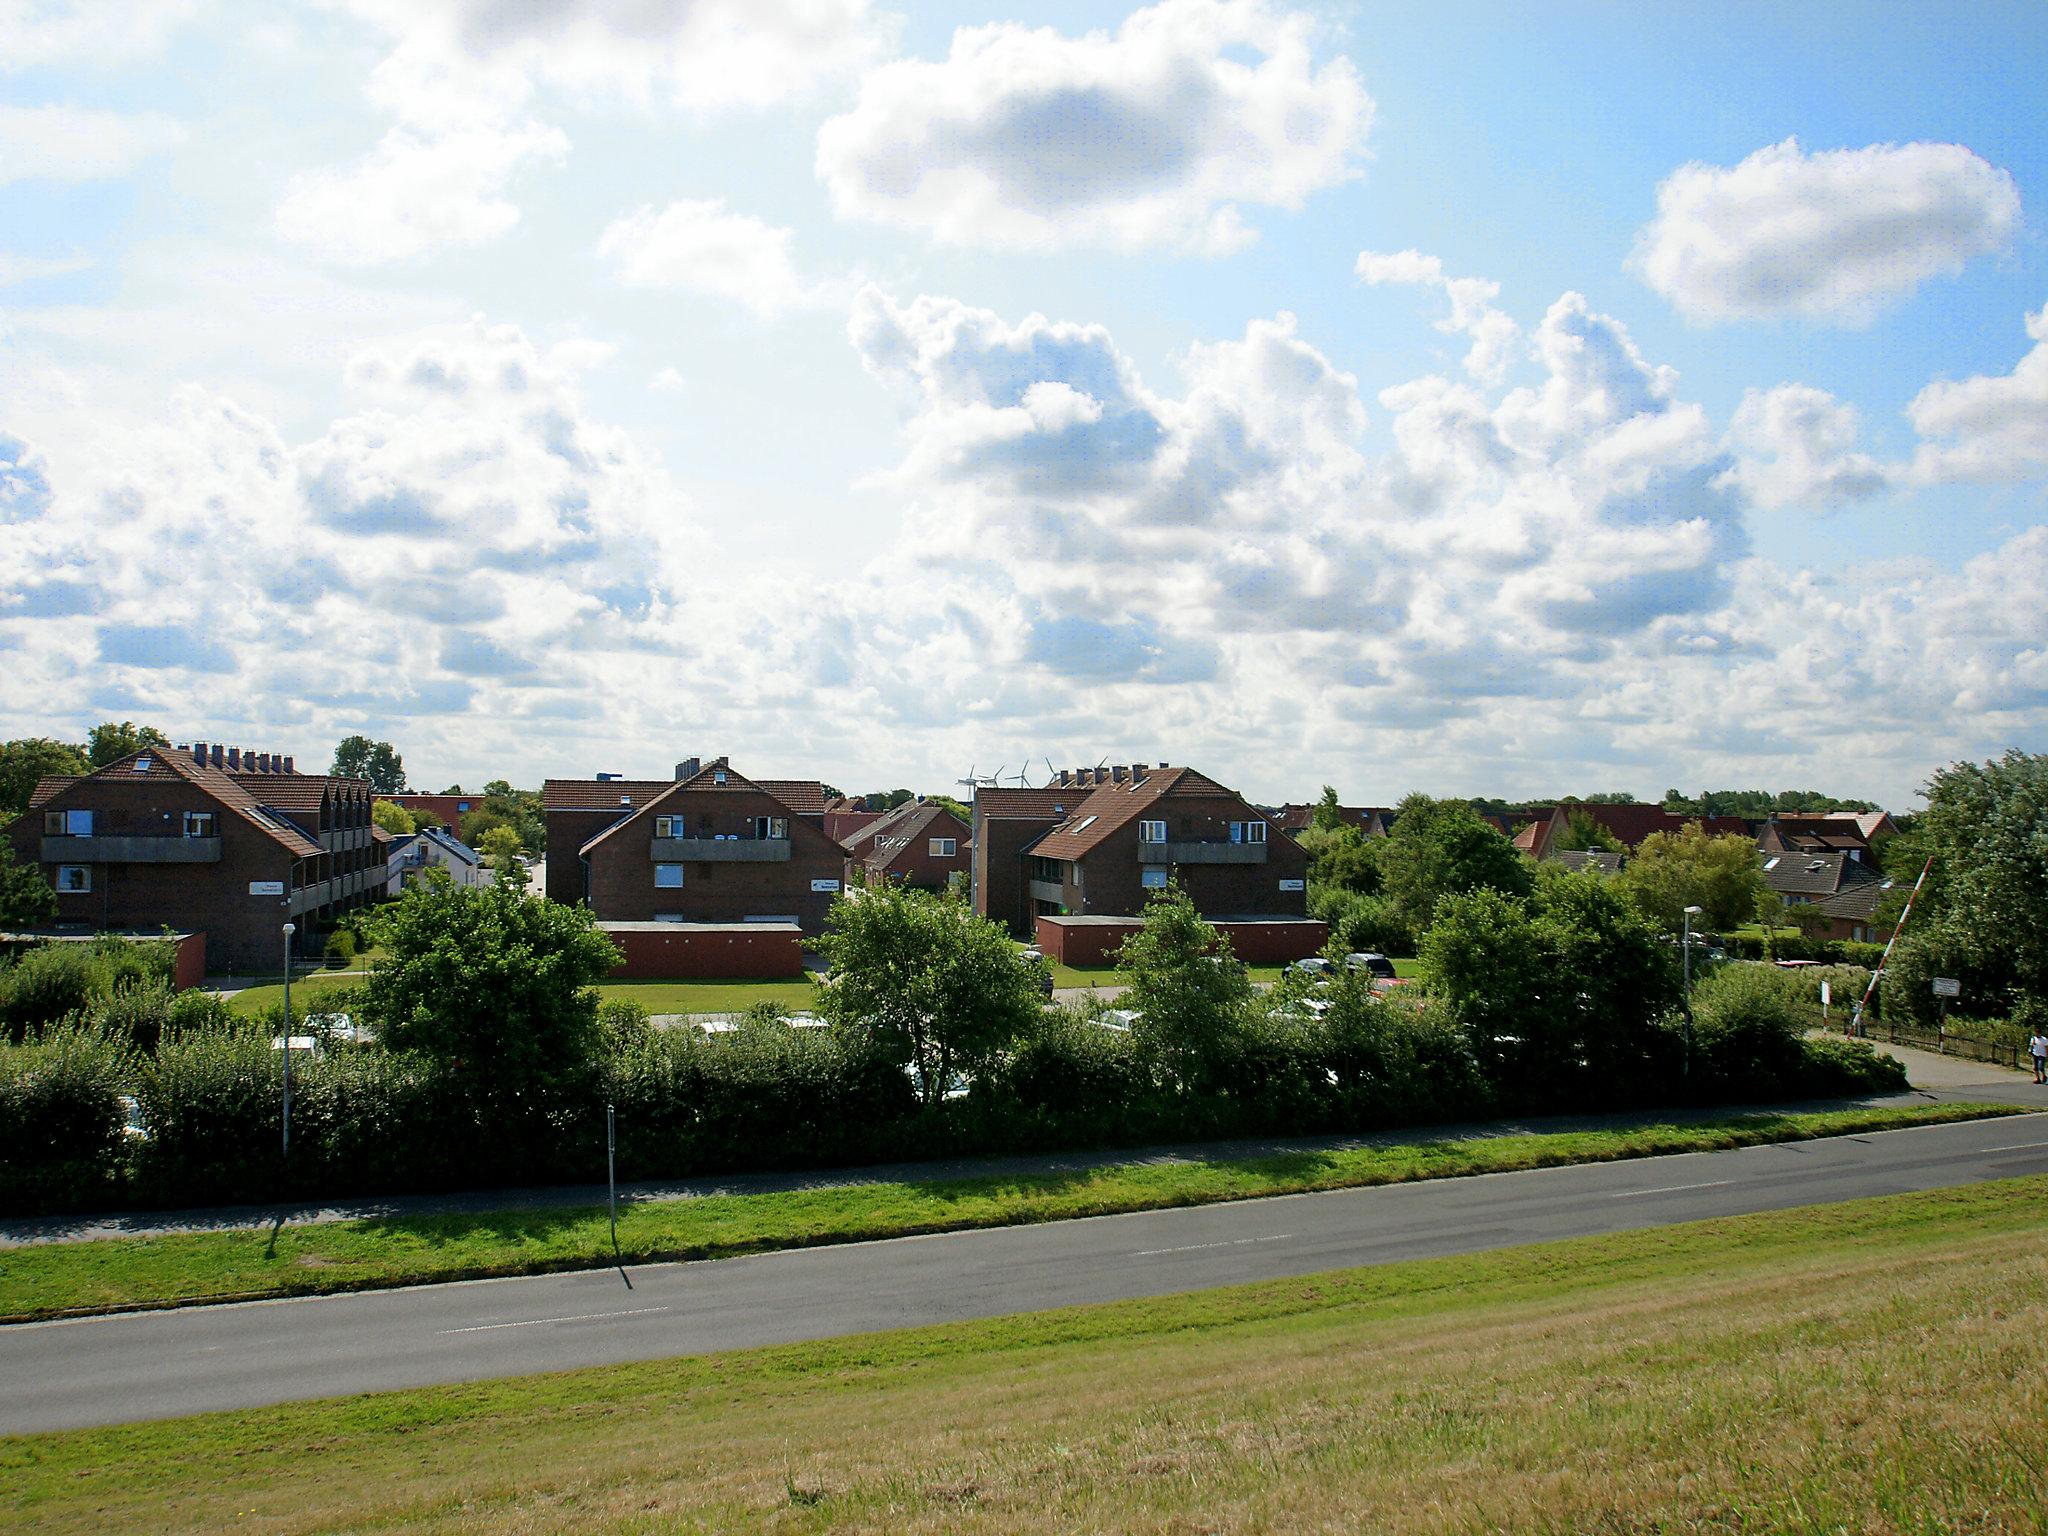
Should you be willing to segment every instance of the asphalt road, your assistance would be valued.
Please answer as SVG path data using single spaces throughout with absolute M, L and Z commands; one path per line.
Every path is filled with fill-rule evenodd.
M 1745 1149 L 1495 1175 L 681 1264 L 137 1314 L 0 1328 L 0 1433 L 14 1434 L 707 1352 L 1185 1291 L 1268 1278 L 2048 1172 L 2048 1120 L 2024 1117 Z

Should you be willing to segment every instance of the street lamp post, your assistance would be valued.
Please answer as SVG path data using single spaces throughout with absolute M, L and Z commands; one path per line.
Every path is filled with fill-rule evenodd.
M 290 1008 L 291 944 L 296 925 L 287 921 L 283 926 L 284 948 L 283 1092 L 282 1151 L 285 1156 L 289 1154 L 291 1093 L 292 1023 Z
M 1702 914 L 1703 908 L 1697 905 L 1688 905 L 1683 910 L 1683 1027 L 1684 1049 L 1682 1065 L 1682 1077 L 1689 1083 L 1690 1056 L 1692 1049 L 1692 1020 L 1690 999 L 1691 943 L 1691 923 L 1694 916 Z

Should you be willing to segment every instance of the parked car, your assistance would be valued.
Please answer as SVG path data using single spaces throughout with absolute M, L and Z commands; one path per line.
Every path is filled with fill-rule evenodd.
M 1312 956 L 1290 962 L 1287 969 L 1301 972 L 1318 977 L 1328 977 L 1336 974 L 1336 967 L 1329 959 L 1319 956 Z
M 1393 981 L 1398 979 L 1395 967 L 1386 955 L 1375 952 L 1355 952 L 1345 956 L 1344 964 L 1347 969 L 1354 971 L 1365 970 L 1377 981 Z
M 1055 991 L 1055 984 L 1051 966 L 1040 950 L 1032 948 L 1020 951 L 1020 960 L 1032 975 L 1040 993 L 1049 999 Z

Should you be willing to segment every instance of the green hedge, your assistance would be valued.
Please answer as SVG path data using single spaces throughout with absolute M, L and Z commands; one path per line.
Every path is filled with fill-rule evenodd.
M 135 1072 L 135 1058 L 125 1039 L 75 1024 L 62 1024 L 37 1033 L 23 1043 L 0 1043 L 0 1211 L 75 1209 L 109 1203 L 121 1197 L 126 1162 L 124 1084 Z
M 1827 964 L 1846 964 L 1874 967 L 1883 956 L 1885 945 L 1842 940 L 1811 938 L 1804 935 L 1782 934 L 1767 943 L 1763 936 L 1754 934 L 1726 934 L 1717 941 L 1729 958 L 1741 960 L 1772 958 L 1782 960 L 1804 960 Z

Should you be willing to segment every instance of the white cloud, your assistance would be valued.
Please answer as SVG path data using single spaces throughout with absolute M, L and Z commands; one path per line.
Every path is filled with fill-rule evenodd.
M 1396 284 L 1427 287 L 1443 292 L 1451 304 L 1451 313 L 1436 325 L 1440 331 L 1469 335 L 1472 344 L 1462 364 L 1468 373 L 1485 383 L 1499 383 L 1508 368 L 1510 351 L 1520 332 L 1513 319 L 1492 305 L 1499 292 L 1499 284 L 1485 279 L 1446 277 L 1440 259 L 1411 249 L 1393 254 L 1361 252 L 1354 263 L 1357 277 L 1368 285 Z
M 728 211 L 721 200 L 678 200 L 661 209 L 645 206 L 612 222 L 601 235 L 597 253 L 611 262 L 618 281 L 637 289 L 683 289 L 735 304 L 769 318 L 830 300 L 829 286 L 806 280 L 797 270 L 790 251 L 792 232 L 749 215 Z
M 1957 144 L 1917 143 L 1806 153 L 1790 138 L 1727 168 L 1691 163 L 1674 172 L 1658 188 L 1658 214 L 1639 236 L 1632 268 L 1691 319 L 1706 323 L 1794 315 L 1859 324 L 1933 277 L 1958 273 L 1969 259 L 2005 248 L 2020 223 L 2020 197 L 2011 176 Z
M 0 104 L 0 185 L 26 180 L 84 181 L 115 178 L 128 174 L 147 158 L 175 147 L 185 136 L 181 124 L 157 113 L 128 114 L 63 105 L 21 106 Z
M 1906 412 L 1925 442 L 1916 458 L 1914 473 L 1925 481 L 1998 481 L 2024 478 L 2048 471 L 2048 306 L 2025 317 L 2026 332 L 2035 344 L 2009 374 L 1930 383 L 1910 403 Z
M 505 125 L 483 123 L 431 135 L 403 126 L 392 128 L 369 154 L 350 168 L 308 171 L 294 177 L 276 211 L 275 226 L 280 237 L 344 264 L 373 264 L 405 260 L 446 247 L 483 243 L 504 234 L 519 221 L 519 208 L 505 195 L 515 175 L 531 162 L 563 159 L 569 144 L 559 130 L 529 121 Z
M 1132 14 L 1115 33 L 1095 30 L 1077 38 L 1007 22 L 959 29 L 944 61 L 901 60 L 867 75 L 855 107 L 820 128 L 816 165 L 840 215 L 915 229 L 952 244 L 1048 248 L 1084 244 L 1130 249 L 1161 245 L 1210 252 L 1234 250 L 1256 237 L 1240 208 L 1251 205 L 1298 209 L 1309 195 L 1355 176 L 1373 106 L 1348 60 L 1313 63 L 1311 18 L 1250 0 L 1169 0 Z
M 199 8 L 195 0 L 0 0 L 0 73 L 54 65 L 103 65 L 152 53 Z
M 39 257 L 0 252 L 0 287 L 43 280 L 88 269 L 94 264 L 92 258 L 81 255 L 58 257 Z
M 1809 385 L 1783 384 L 1766 391 L 1747 390 L 1732 420 L 1727 438 L 1738 459 L 1729 476 L 1757 506 L 1772 510 L 1797 505 L 1829 510 L 1877 495 L 1893 482 L 1894 473 L 1869 455 L 1855 450 L 1860 426 L 1856 409 Z

